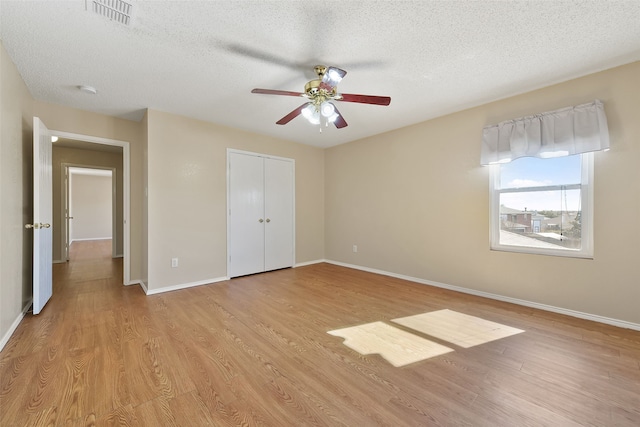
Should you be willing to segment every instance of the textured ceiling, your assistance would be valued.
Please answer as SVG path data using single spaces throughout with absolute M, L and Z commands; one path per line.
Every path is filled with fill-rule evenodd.
M 85 1 L 0 1 L 1 39 L 35 99 L 138 121 L 147 107 L 319 147 L 327 147 L 395 129 L 477 105 L 640 59 L 640 1 L 347 1 L 133 1 L 133 19 L 128 27 L 85 10 Z M 299 91 L 312 77 L 315 64 L 333 65 L 349 71 L 339 87 L 339 92 L 391 96 L 390 107 L 339 102 L 338 106 L 349 125 L 345 129 L 325 128 L 322 133 L 299 116 L 284 127 L 274 123 L 305 101 L 301 98 L 250 94 L 252 87 Z M 90 95 L 77 90 L 78 84 L 95 86 L 98 95 Z

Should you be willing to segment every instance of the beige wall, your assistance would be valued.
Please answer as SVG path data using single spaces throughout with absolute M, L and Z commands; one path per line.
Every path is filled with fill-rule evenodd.
M 628 65 L 485 105 L 363 140 L 328 149 L 325 156 L 326 238 L 326 259 L 413 277 L 640 324 L 640 270 L 637 265 L 640 258 L 640 140 L 640 62 Z M 596 98 L 604 102 L 610 129 L 611 151 L 595 154 L 595 258 L 591 260 L 489 251 L 489 168 L 479 166 L 482 127 L 502 120 L 587 102 Z M 358 253 L 351 252 L 353 244 L 358 244 Z
M 232 148 L 295 159 L 296 179 L 296 263 L 322 259 L 324 255 L 324 202 L 323 198 L 324 172 L 324 155 L 322 150 L 308 146 L 284 141 L 157 111 L 149 110 L 147 114 L 148 131 L 148 287 L 150 291 L 165 287 L 226 277 L 226 148 Z M 175 257 L 179 258 L 179 268 L 171 268 L 171 260 Z
M 143 184 L 143 131 L 141 123 L 84 111 L 58 105 L 35 101 L 34 106 L 34 115 L 40 117 L 47 127 L 53 131 L 59 131 L 130 142 L 130 179 L 131 183 L 130 200 L 131 219 L 130 217 L 131 249 L 130 255 L 131 263 L 131 281 L 141 280 L 143 270 L 142 247 L 142 230 L 143 226 L 142 217 Z
M 113 224 L 112 207 L 113 189 L 111 176 L 79 174 L 70 174 L 70 212 L 73 218 L 70 228 L 70 241 L 83 240 L 112 239 Z
M 26 86 L 0 41 L 0 349 L 4 345 L 15 322 L 31 301 L 32 295 L 31 279 L 32 275 L 31 254 L 33 231 L 24 229 L 24 224 L 31 223 L 33 214 L 32 193 L 32 120 L 33 100 Z
M 63 180 L 63 162 L 77 166 L 115 168 L 116 192 L 116 229 L 113 234 L 116 238 L 116 255 L 123 255 L 123 157 L 121 153 L 59 147 L 54 144 L 52 160 L 53 166 L 53 219 L 54 223 L 53 232 L 53 257 L 54 261 L 64 260 L 64 236 L 65 228 L 63 211 L 64 207 Z M 131 276 L 137 279 L 140 276 Z

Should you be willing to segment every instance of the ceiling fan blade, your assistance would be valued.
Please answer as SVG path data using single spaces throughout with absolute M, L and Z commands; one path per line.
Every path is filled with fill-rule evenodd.
M 259 60 L 267 63 L 300 71 L 304 71 L 308 70 L 308 62 L 295 62 L 288 59 L 266 51 L 259 50 L 249 46 L 233 42 L 217 41 L 216 46 L 228 52 L 249 58 Z
M 375 96 L 368 95 L 350 94 L 340 94 L 341 98 L 335 100 L 339 101 L 359 103 L 379 105 L 388 106 L 391 101 L 391 97 Z
M 339 109 L 335 108 L 335 112 L 338 116 L 334 122 L 333 122 L 336 127 L 336 128 L 340 129 L 345 127 L 349 125 L 347 123 L 345 120 L 342 115 L 338 110 Z
M 305 96 L 305 94 L 299 92 L 287 91 L 278 90 L 266 89 L 262 89 L 256 88 L 251 91 L 251 93 L 264 94 L 276 95 L 297 96 Z
M 296 117 L 301 114 L 302 110 L 307 107 L 310 103 L 305 103 L 294 110 L 275 123 L 279 125 L 284 125 L 286 124 Z
M 335 67 L 328 67 L 326 70 L 321 82 L 320 87 L 326 90 L 330 91 L 336 86 L 337 86 L 347 73 L 346 71 Z

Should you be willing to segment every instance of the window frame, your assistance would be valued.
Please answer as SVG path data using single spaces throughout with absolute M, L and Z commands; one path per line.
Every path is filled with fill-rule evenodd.
M 593 215 L 594 211 L 593 194 L 594 156 L 593 152 L 575 154 L 581 156 L 581 183 L 574 185 L 554 185 L 539 187 L 508 188 L 500 189 L 500 178 L 501 164 L 490 164 L 490 178 L 489 182 L 490 198 L 490 249 L 497 251 L 578 258 L 593 259 Z M 500 195 L 503 193 L 568 190 L 571 189 L 581 189 L 581 249 L 555 249 L 500 244 Z

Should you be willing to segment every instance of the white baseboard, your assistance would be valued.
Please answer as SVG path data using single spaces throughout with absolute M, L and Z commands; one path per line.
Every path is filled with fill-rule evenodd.
M 293 266 L 295 268 L 310 265 L 326 262 L 328 262 L 324 259 L 320 259 L 318 260 L 308 261 L 306 262 L 298 263 Z
M 152 295 L 167 292 L 189 288 L 204 285 L 225 281 L 230 279 L 227 277 L 220 277 L 218 278 L 210 279 L 199 281 L 181 284 L 163 287 L 162 288 L 154 289 L 149 290 L 146 285 L 141 284 L 147 295 Z
M 144 288 L 145 287 L 144 283 L 140 280 L 130 280 L 129 282 L 124 284 L 125 286 L 138 285 L 139 285 Z
M 32 304 L 32 298 L 25 306 L 22 311 L 17 317 L 12 324 L 7 332 L 0 341 L 0 351 L 2 351 L 5 346 L 19 325 L 22 320 L 25 316 Z
M 476 290 L 418 278 L 371 268 L 329 260 L 324 262 L 336 265 L 387 276 L 415 282 L 421 284 L 437 287 L 459 292 L 515 304 L 574 317 L 634 330 L 640 331 L 640 324 L 602 316 L 539 303 Z
M 113 238 L 111 237 L 97 237 L 93 238 L 81 238 L 71 239 L 70 244 L 74 243 L 72 242 L 82 241 L 86 241 L 105 240 L 110 240 Z
M 136 285 L 136 284 L 140 286 L 144 292 L 144 293 L 148 295 L 148 288 L 145 282 L 141 280 L 137 280 L 136 281 L 132 281 L 126 285 L 128 286 L 132 285 Z

